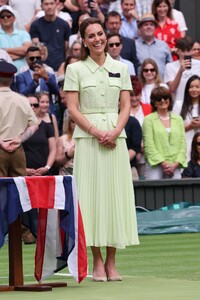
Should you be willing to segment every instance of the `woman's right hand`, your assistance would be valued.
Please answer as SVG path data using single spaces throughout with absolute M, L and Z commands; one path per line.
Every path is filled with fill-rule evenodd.
M 196 118 L 192 119 L 191 123 L 191 127 L 194 129 L 200 128 L 200 119 L 199 118 Z
M 35 174 L 36 170 L 31 168 L 26 168 L 27 176 L 35 176 Z
M 93 126 L 92 127 L 90 131 L 90 134 L 97 138 L 98 142 L 103 146 L 108 148 L 113 149 L 116 147 L 115 139 L 117 138 L 113 136 L 114 132 L 112 131 L 104 131 L 100 130 Z

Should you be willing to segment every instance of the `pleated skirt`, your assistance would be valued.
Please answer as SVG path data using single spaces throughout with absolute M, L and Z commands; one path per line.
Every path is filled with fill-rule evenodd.
M 129 245 L 135 245 L 139 244 L 136 218 L 134 192 L 133 188 L 131 171 L 126 143 L 124 138 L 117 138 L 117 147 L 113 150 L 101 146 L 95 138 L 78 138 L 76 140 L 74 166 L 74 175 L 76 180 L 79 200 L 82 214 L 87 246 L 97 246 L 95 247 L 107 246 L 122 249 Z

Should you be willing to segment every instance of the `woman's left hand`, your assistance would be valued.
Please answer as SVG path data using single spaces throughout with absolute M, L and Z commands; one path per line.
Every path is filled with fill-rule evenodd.
M 163 170 L 166 175 L 168 175 L 173 176 L 175 171 L 179 166 L 179 163 L 178 162 L 170 163 L 172 162 L 167 162 L 165 167 L 164 170 Z
M 107 131 L 104 137 L 99 140 L 99 143 L 104 146 L 114 149 L 116 146 L 116 138 L 118 137 L 118 133 L 116 129 L 115 129 L 111 131 Z
M 36 169 L 35 174 L 35 176 L 42 176 L 46 174 L 49 170 L 45 167 L 41 167 L 41 168 Z

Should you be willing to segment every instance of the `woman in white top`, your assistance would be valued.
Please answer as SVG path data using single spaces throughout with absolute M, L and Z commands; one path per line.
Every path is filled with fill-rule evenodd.
M 158 86 L 162 86 L 168 88 L 167 84 L 163 83 L 160 77 L 160 76 L 157 64 L 153 59 L 149 58 L 148 58 L 144 60 L 141 66 L 140 73 L 139 77 L 142 85 L 142 103 L 146 104 L 150 104 L 151 102 L 150 97 L 152 89 Z
M 198 131 L 200 131 L 200 77 L 197 75 L 192 75 L 188 80 L 186 84 L 183 103 L 182 105 L 180 101 L 175 102 L 175 104 L 173 108 L 173 112 L 181 115 L 184 121 L 186 135 L 187 151 L 187 161 L 191 160 L 190 159 L 191 145 L 194 134 Z

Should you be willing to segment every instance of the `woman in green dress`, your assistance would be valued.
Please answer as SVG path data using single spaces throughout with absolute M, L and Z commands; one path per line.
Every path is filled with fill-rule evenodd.
M 120 62 L 112 59 L 106 51 L 106 34 L 100 21 L 95 18 L 88 18 L 80 25 L 80 32 L 82 39 L 81 60 L 67 67 L 64 89 L 67 94 L 67 104 L 69 112 L 76 124 L 74 135 L 76 143 L 74 162 L 74 175 L 76 179 L 79 199 L 83 218 L 87 246 L 91 246 L 93 257 L 93 281 L 112 281 L 123 280 L 116 269 L 115 262 L 116 248 L 122 249 L 129 245 L 139 245 L 136 219 L 133 187 L 128 152 L 126 145 L 124 128 L 129 117 L 130 107 L 130 96 L 131 84 L 127 66 Z M 102 256 L 100 247 L 106 246 L 106 256 L 105 261 Z

